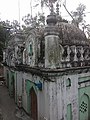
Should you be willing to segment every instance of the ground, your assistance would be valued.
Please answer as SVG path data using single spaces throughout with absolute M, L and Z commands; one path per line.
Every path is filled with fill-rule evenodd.
M 29 116 L 27 116 L 25 112 L 22 110 L 22 115 L 21 112 L 16 105 L 13 98 L 10 98 L 7 87 L 3 85 L 0 85 L 0 120 L 30 120 Z

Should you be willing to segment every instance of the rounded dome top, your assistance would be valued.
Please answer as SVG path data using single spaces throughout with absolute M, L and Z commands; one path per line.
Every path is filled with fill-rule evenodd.
M 86 37 L 86 36 L 82 30 L 81 30 L 76 26 L 75 25 L 63 22 L 58 23 L 57 25 L 59 32 L 59 36 L 62 44 L 65 45 L 89 45 L 89 42 L 87 38 Z

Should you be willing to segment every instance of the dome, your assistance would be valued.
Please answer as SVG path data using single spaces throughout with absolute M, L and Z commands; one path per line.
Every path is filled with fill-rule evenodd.
M 59 33 L 60 41 L 63 45 L 89 45 L 89 42 L 87 38 L 86 37 L 86 36 L 82 30 L 81 30 L 76 26 L 75 25 L 63 22 L 61 22 L 57 24 L 58 29 Z

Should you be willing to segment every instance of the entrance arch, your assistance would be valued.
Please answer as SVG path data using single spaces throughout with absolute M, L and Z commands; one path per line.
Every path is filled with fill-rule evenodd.
M 37 102 L 37 96 L 33 87 L 30 89 L 30 93 L 31 103 L 31 116 L 33 120 L 38 120 L 38 115 Z
M 83 94 L 83 96 L 81 97 L 79 109 L 80 116 L 80 120 L 90 120 L 89 117 L 89 96 L 87 94 Z

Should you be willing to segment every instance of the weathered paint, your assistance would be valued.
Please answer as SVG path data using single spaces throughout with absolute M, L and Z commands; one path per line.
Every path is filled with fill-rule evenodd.
M 48 68 L 53 68 L 60 67 L 60 58 L 61 60 L 60 52 L 60 48 L 58 38 L 59 40 L 58 36 L 50 35 L 48 36 L 46 36 L 45 39 L 45 67 Z
M 81 97 L 79 107 L 79 120 L 89 120 L 89 105 L 90 101 L 89 100 L 89 96 L 86 94 L 85 94 Z
M 19 105 L 19 97 L 22 97 L 22 83 L 23 73 L 18 71 L 16 72 L 17 74 L 17 80 L 16 84 L 17 82 L 16 86 L 17 92 L 16 91 L 17 101 L 17 105 Z
M 30 89 L 33 87 L 37 96 L 38 112 L 38 120 L 67 120 L 67 115 L 69 119 L 69 117 L 72 116 L 72 120 L 82 120 L 82 114 L 80 119 L 79 108 L 79 107 L 81 103 L 82 99 L 82 97 L 84 94 L 90 97 L 90 82 L 88 80 L 90 79 L 89 75 L 89 71 L 88 73 L 80 74 L 76 74 L 66 75 L 53 77 L 49 78 L 54 81 L 56 82 L 54 82 L 44 81 L 43 78 L 40 77 L 36 75 L 33 75 L 29 73 L 21 72 L 17 71 L 14 73 L 6 69 L 9 72 L 9 77 L 10 75 L 10 74 L 16 76 L 17 82 L 15 82 L 16 86 L 15 88 L 17 97 L 17 105 L 18 103 L 18 96 L 22 96 L 22 106 L 27 113 L 30 113 Z M 42 82 L 42 90 L 40 90 L 36 87 L 34 83 L 39 83 L 39 81 Z M 69 111 L 68 111 L 67 110 L 67 106 L 71 104 L 72 108 L 69 107 Z M 78 82 L 84 82 L 84 81 L 88 81 L 89 82 L 83 83 L 81 83 L 79 86 Z M 71 81 L 70 82 L 70 86 L 69 84 L 67 80 Z M 83 99 L 87 101 L 88 104 L 88 100 L 85 98 Z M 10 81 L 8 82 L 11 82 L 11 79 L 9 79 Z M 14 74 L 16 73 L 17 75 Z M 72 110 L 70 110 L 71 108 Z M 71 111 L 71 115 L 70 112 Z M 88 105 L 89 107 L 89 104 Z
M 78 107 L 79 111 L 79 119 L 82 120 L 86 120 L 84 119 L 89 120 L 90 116 L 89 117 L 90 107 L 90 86 L 87 87 L 79 88 L 79 109 Z M 84 104 L 85 102 L 85 106 Z M 84 106 L 83 107 L 83 105 L 84 105 Z

